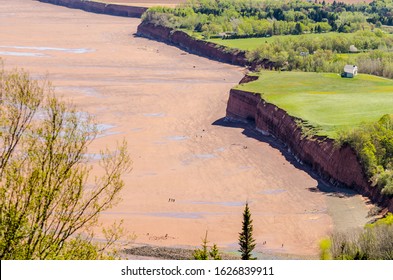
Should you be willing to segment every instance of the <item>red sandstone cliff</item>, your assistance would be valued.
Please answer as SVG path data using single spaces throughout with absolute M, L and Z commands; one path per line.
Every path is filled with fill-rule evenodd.
M 244 51 L 231 50 L 213 43 L 193 38 L 184 32 L 171 29 L 163 26 L 155 25 L 151 23 L 143 23 L 138 26 L 137 35 L 171 44 L 186 50 L 189 52 L 216 60 L 222 62 L 238 65 L 245 66 L 248 64 Z
M 90 12 L 113 15 L 118 16 L 131 17 L 135 17 L 140 18 L 143 13 L 148 9 L 144 7 L 129 6 L 125 5 L 113 4 L 109 4 L 91 1 L 75 0 L 39 0 L 37 1 L 48 3 L 59 5 L 71 8 L 80 9 Z
M 380 194 L 379 190 L 375 187 L 371 187 L 370 183 L 364 172 L 361 164 L 354 150 L 349 146 L 336 147 L 333 140 L 328 138 L 318 137 L 307 138 L 303 136 L 301 129 L 297 124 L 294 117 L 287 114 L 287 112 L 270 103 L 263 100 L 259 94 L 255 94 L 234 89 L 231 89 L 227 107 L 227 117 L 242 120 L 250 120 L 255 121 L 255 128 L 266 134 L 271 134 L 284 143 L 295 157 L 309 166 L 323 178 L 336 185 L 342 185 L 350 187 L 356 190 L 360 193 L 368 197 L 374 202 L 378 203 L 384 207 L 388 207 L 391 212 L 393 211 L 393 200 Z

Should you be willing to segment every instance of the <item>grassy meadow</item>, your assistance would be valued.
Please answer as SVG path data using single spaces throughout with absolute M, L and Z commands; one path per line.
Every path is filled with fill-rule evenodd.
M 258 73 L 259 79 L 253 82 L 236 86 L 241 90 L 260 93 L 265 100 L 278 106 L 286 111 L 291 115 L 302 119 L 317 129 L 317 134 L 335 138 L 338 131 L 353 128 L 365 123 L 375 122 L 385 114 L 393 114 L 393 81 L 388 79 L 371 75 L 361 74 L 352 79 L 346 78 L 341 78 L 340 75 L 333 73 L 318 73 L 263 71 Z
M 326 33 L 320 33 L 316 34 L 314 33 L 299 35 L 277 35 L 269 37 L 245 38 L 227 39 L 217 38 L 213 38 L 206 40 L 211 42 L 231 48 L 248 51 L 254 50 L 264 44 L 270 44 L 277 40 L 283 40 L 284 42 L 288 40 L 299 40 L 306 39 L 319 40 L 323 38 L 331 38 L 337 35 L 337 32 L 330 32 Z M 351 33 L 343 33 L 339 36 L 344 36 L 349 38 L 355 36 Z

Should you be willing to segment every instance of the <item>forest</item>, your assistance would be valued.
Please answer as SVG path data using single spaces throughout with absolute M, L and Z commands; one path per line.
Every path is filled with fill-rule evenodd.
M 328 3 L 317 1 L 313 2 L 297 0 L 293 1 L 283 0 L 267 0 L 263 1 L 251 0 L 191 0 L 186 3 L 175 8 L 155 7 L 148 10 L 144 16 L 145 20 L 169 27 L 185 29 L 202 33 L 205 37 L 218 36 L 228 36 L 232 38 L 241 37 L 261 37 L 279 35 L 310 33 L 322 33 L 332 31 L 347 33 L 373 28 L 393 25 L 392 13 L 393 5 L 393 0 L 376 0 L 368 4 L 364 3 L 350 4 L 339 2 Z

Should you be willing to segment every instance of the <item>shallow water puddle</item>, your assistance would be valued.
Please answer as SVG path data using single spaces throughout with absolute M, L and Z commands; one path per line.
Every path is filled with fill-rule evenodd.
M 224 147 L 219 147 L 221 148 L 218 148 L 214 151 L 218 152 L 222 152 L 226 150 Z
M 206 160 L 215 158 L 218 157 L 214 154 L 206 153 L 208 154 L 197 154 L 191 155 L 186 158 L 182 160 L 183 165 L 188 165 L 195 161 L 196 160 Z
M 100 138 L 112 135 L 121 134 L 124 132 L 112 131 L 107 131 L 117 127 L 111 124 L 98 124 L 96 127 L 98 131 L 98 134 L 96 138 Z
M 237 207 L 244 206 L 245 204 L 245 202 L 239 201 L 226 201 L 222 202 L 204 201 L 184 201 L 184 203 L 194 204 L 209 205 L 217 205 L 224 206 Z
M 97 161 L 103 159 L 103 156 L 101 154 L 95 153 L 88 153 L 84 154 L 85 157 L 86 158 L 93 161 Z
M 170 136 L 166 137 L 167 140 L 176 141 L 182 141 L 187 139 L 190 137 L 184 136 Z
M 257 193 L 262 194 L 272 195 L 279 194 L 287 191 L 283 189 L 266 189 L 268 190 L 264 190 Z
M 14 56 L 31 57 L 47 57 L 47 55 L 40 53 L 22 52 L 14 52 L 4 51 L 0 51 L 0 55 L 9 56 Z
M 156 176 L 159 174 L 155 172 L 143 172 L 139 174 L 136 176 L 140 178 L 143 177 L 147 177 Z
M 151 216 L 164 217 L 176 218 L 187 219 L 200 219 L 204 217 L 203 213 L 193 212 L 188 213 L 176 212 L 157 212 L 155 213 L 146 213 L 145 215 Z
M 165 113 L 160 112 L 158 113 L 147 113 L 143 114 L 144 116 L 149 117 L 161 117 L 165 116 Z
M 82 87 L 74 86 L 76 87 L 71 86 L 65 87 L 61 87 L 57 86 L 56 89 L 56 90 L 63 91 L 71 92 L 73 94 L 78 94 L 80 93 L 86 96 L 92 97 L 103 98 L 105 97 L 101 94 L 95 89 L 91 87 Z
M 193 156 L 196 158 L 201 159 L 209 159 L 214 158 L 217 156 L 213 154 L 197 154 Z
M 99 124 L 98 123 L 97 128 L 99 131 L 104 131 L 114 128 L 115 126 L 111 124 Z
M 0 48 L 14 49 L 29 50 L 48 51 L 57 51 L 69 53 L 80 54 L 88 53 L 96 51 L 94 49 L 82 48 L 65 48 L 49 47 L 45 47 L 25 46 L 0 46 Z

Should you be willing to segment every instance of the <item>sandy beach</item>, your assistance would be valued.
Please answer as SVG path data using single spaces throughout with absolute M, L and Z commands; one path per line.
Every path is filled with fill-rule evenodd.
M 89 153 L 94 154 L 106 147 L 113 149 L 118 141 L 127 140 L 133 163 L 133 171 L 124 177 L 125 187 L 121 194 L 122 202 L 100 217 L 104 226 L 123 219 L 125 228 L 137 236 L 135 243 L 165 246 L 194 247 L 199 245 L 207 229 L 208 239 L 226 251 L 236 250 L 245 201 L 249 202 L 254 225 L 254 236 L 258 243 L 256 251 L 309 256 L 318 254 L 318 241 L 335 229 L 344 230 L 361 226 L 366 222 L 368 208 L 363 197 L 349 192 L 342 193 L 327 186 L 297 163 L 274 139 L 262 136 L 246 127 L 223 121 L 229 89 L 239 82 L 246 70 L 242 68 L 209 60 L 161 43 L 133 36 L 141 20 L 94 14 L 30 0 L 0 1 L 0 54 L 7 69 L 18 67 L 29 71 L 34 78 L 48 77 L 59 95 L 75 104 L 79 110 L 93 114 L 103 131 L 90 148 Z M 114 2 L 132 2 L 118 0 Z

